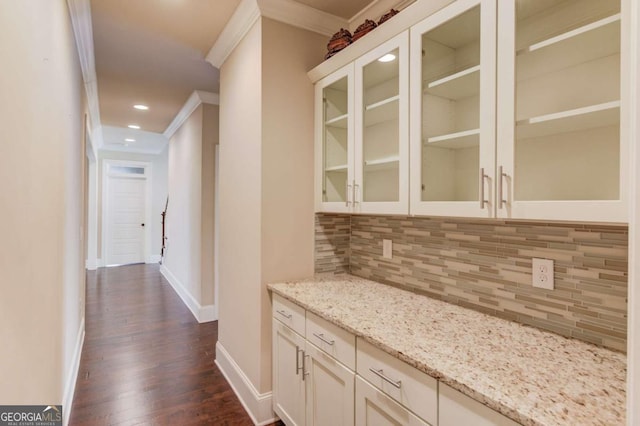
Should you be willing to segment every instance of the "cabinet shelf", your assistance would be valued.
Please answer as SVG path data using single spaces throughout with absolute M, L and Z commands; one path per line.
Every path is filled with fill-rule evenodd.
M 345 172 L 349 169 L 348 168 L 347 164 L 341 164 L 343 165 L 339 165 L 327 167 L 325 168 L 325 172 Z
M 473 129 L 464 131 L 431 137 L 427 138 L 425 142 L 429 146 L 434 146 L 452 149 L 460 149 L 478 146 L 479 142 L 480 129 Z
M 572 30 L 531 45 L 518 51 L 517 55 L 533 52 L 546 47 L 568 40 L 575 38 L 581 35 L 589 33 L 596 30 L 604 28 L 612 24 L 620 24 L 621 16 L 619 13 L 608 17 Z
M 518 80 L 524 80 L 542 74 L 562 69 L 612 55 L 620 52 L 620 14 L 617 14 L 525 47 L 517 51 Z
M 398 108 L 399 94 L 369 105 L 365 106 L 364 123 L 365 127 L 369 127 L 386 121 L 396 120 L 398 117 Z
M 325 125 L 328 127 L 347 128 L 347 122 L 348 114 L 345 114 L 341 115 L 325 121 Z
M 479 83 L 480 65 L 477 65 L 428 83 L 425 93 L 453 100 L 458 100 L 479 94 Z
M 399 165 L 399 156 L 393 156 L 389 157 L 372 160 L 368 160 L 364 162 L 365 172 L 387 170 L 395 168 Z
M 388 104 L 399 100 L 399 95 L 395 95 L 390 97 L 366 106 L 365 109 L 367 111 L 374 110 L 378 108 L 383 107 Z
M 615 125 L 619 123 L 620 117 L 620 101 L 613 101 L 596 105 L 539 116 L 521 120 L 516 123 L 517 127 L 517 139 L 524 139 L 577 131 Z

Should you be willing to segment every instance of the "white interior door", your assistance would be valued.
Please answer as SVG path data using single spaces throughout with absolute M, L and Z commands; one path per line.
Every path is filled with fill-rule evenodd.
M 144 262 L 145 220 L 146 179 L 140 177 L 108 176 L 108 192 L 107 196 L 108 216 L 106 237 L 107 255 L 107 265 L 118 265 Z

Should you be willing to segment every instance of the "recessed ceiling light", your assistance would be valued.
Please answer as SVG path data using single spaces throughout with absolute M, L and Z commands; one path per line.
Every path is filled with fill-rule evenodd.
M 130 128 L 133 129 L 140 129 L 140 126 L 139 125 L 131 124 L 127 126 Z
M 380 62 L 390 62 L 396 59 L 396 56 L 390 53 L 386 54 L 377 60 Z
M 135 142 L 135 139 L 131 138 L 127 138 L 126 137 L 125 142 Z
M 138 104 L 134 105 L 134 108 L 138 110 L 147 110 L 150 108 L 146 105 L 141 104 Z

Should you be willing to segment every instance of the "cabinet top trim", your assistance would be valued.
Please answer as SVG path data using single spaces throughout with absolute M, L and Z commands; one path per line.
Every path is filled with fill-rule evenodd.
M 453 0 L 433 0 L 431 1 L 417 1 L 408 6 L 392 18 L 332 57 L 326 60 L 308 72 L 308 76 L 313 84 L 346 65 L 402 32 L 409 29 L 413 25 L 419 22 L 426 17 L 434 13 L 453 2 Z

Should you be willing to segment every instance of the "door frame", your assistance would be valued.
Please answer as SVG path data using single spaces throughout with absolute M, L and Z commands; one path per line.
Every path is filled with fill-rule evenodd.
M 107 240 L 109 233 L 109 221 L 110 217 L 109 212 L 109 177 L 125 177 L 136 178 L 145 180 L 145 222 L 143 242 L 143 261 L 146 263 L 151 263 L 151 244 L 152 234 L 151 229 L 152 217 L 151 213 L 152 199 L 152 163 L 126 160 L 118 160 L 104 159 L 102 163 L 102 221 L 101 244 L 102 250 L 103 266 L 111 266 L 108 262 L 109 257 Z M 144 173 L 140 178 L 135 175 L 111 173 L 110 170 L 112 166 L 117 166 L 140 167 L 144 168 Z

